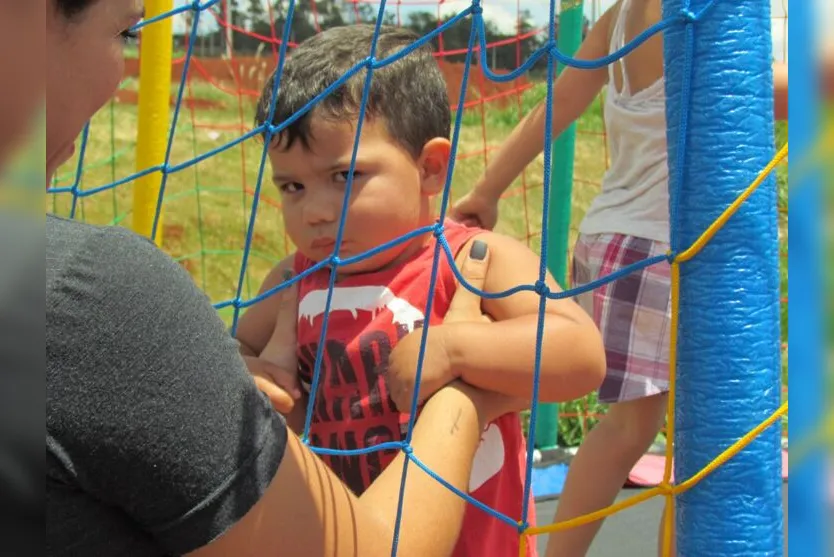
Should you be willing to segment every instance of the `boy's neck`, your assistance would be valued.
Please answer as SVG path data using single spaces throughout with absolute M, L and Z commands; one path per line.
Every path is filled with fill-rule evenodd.
M 424 248 L 430 242 L 433 232 L 427 232 L 410 239 L 405 249 L 393 259 L 378 267 L 351 273 L 337 273 L 336 283 L 347 278 L 371 274 L 381 272 L 399 266 L 412 258 Z

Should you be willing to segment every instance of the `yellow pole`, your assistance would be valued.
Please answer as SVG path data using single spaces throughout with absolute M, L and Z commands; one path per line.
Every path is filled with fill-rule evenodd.
M 169 111 L 173 41 L 171 17 L 167 17 L 141 29 L 138 112 L 138 125 L 136 155 L 136 163 L 138 172 L 164 163 L 168 139 Z M 134 183 L 133 230 L 146 237 L 151 237 L 163 174 L 159 170 L 138 178 Z M 150 18 L 173 10 L 173 0 L 145 0 L 145 18 Z M 162 214 L 161 211 L 154 240 L 159 247 L 162 242 Z

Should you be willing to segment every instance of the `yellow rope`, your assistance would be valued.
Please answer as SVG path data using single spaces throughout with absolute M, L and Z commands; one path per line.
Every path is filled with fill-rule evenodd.
M 679 295 L 680 265 L 677 257 L 671 264 L 671 319 L 669 353 L 669 386 L 667 404 L 667 415 L 666 419 L 667 429 L 665 455 L 664 473 L 661 486 L 665 488 L 665 503 L 663 521 L 662 557 L 669 557 L 671 550 L 671 541 L 674 529 L 674 496 L 671 483 L 674 448 L 674 427 L 676 380 L 677 346 L 677 337 L 679 322 Z
M 717 456 L 701 470 L 688 479 L 676 485 L 671 484 L 673 453 L 674 421 L 676 372 L 680 263 L 687 261 L 696 255 L 714 236 L 788 154 L 788 145 L 785 144 L 751 184 L 738 197 L 703 233 L 688 249 L 677 255 L 671 265 L 671 303 L 670 372 L 667 412 L 667 434 L 666 457 L 662 482 L 656 487 L 597 511 L 565 521 L 528 528 L 521 532 L 519 548 L 521 557 L 526 554 L 527 536 L 557 532 L 597 521 L 661 494 L 666 498 L 666 506 L 663 519 L 664 534 L 662 552 L 665 557 L 671 554 L 671 543 L 674 526 L 674 497 L 686 491 L 742 450 L 763 431 L 787 414 L 788 402 L 784 403 L 769 417 Z M 822 434 L 834 435 L 834 414 Z
M 754 192 L 788 154 L 788 144 L 786 143 L 779 151 L 774 158 L 748 187 L 739 196 L 707 229 L 688 249 L 677 255 L 676 262 L 686 262 L 699 252 L 726 223 L 738 209 Z
M 717 468 L 722 465 L 736 455 L 766 429 L 771 426 L 787 414 L 788 408 L 788 402 L 784 402 L 781 406 L 762 422 L 736 442 L 721 453 L 701 470 L 685 481 L 672 487 L 675 495 L 685 492 Z
M 784 403 L 766 419 L 722 452 L 700 471 L 687 480 L 677 485 L 671 485 L 665 482 L 657 486 L 610 506 L 588 514 L 568 520 L 541 526 L 527 528 L 522 534 L 526 535 L 535 535 L 560 531 L 600 520 L 618 512 L 661 494 L 678 495 L 690 489 L 704 478 L 748 446 L 760 433 L 772 425 L 788 412 L 788 402 Z
M 662 494 L 663 490 L 662 486 L 659 486 L 646 490 L 626 499 L 594 512 L 567 520 L 542 526 L 530 527 L 525 530 L 524 534 L 531 535 L 535 535 L 560 531 L 594 522 L 607 517 L 620 511 Z

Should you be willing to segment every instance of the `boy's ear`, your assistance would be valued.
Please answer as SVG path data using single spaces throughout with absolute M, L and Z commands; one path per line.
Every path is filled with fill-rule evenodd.
M 417 162 L 420 170 L 421 184 L 422 192 L 427 195 L 436 195 L 442 192 L 446 181 L 451 149 L 451 144 L 449 140 L 441 137 L 430 139 L 425 145 Z

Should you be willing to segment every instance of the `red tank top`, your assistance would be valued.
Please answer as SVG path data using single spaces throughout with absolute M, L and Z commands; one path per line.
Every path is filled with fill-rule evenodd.
M 377 272 L 346 277 L 335 284 L 310 431 L 310 441 L 313 446 L 344 450 L 359 449 L 405 438 L 409 415 L 398 413 L 388 394 L 383 376 L 390 352 L 400 338 L 423 325 L 436 241 L 433 237 L 418 253 L 400 265 Z M 522 506 L 526 449 L 518 414 L 508 414 L 489 424 L 484 432 L 473 465 L 469 492 L 474 498 L 514 520 L 520 520 Z M 299 286 L 298 354 L 301 383 L 308 392 L 312 381 L 316 353 L 320 338 L 329 283 L 329 269 L 322 269 L 302 279 Z M 453 557 L 518 556 L 519 537 L 516 528 L 469 504 Z M 323 460 L 359 496 L 399 452 L 396 448 L 357 456 L 322 455 Z M 456 281 L 445 255 L 441 252 L 435 294 L 429 320 L 430 326 L 441 323 L 455 291 Z M 457 254 L 467 241 L 483 231 L 448 221 L 445 225 L 445 235 L 453 253 Z M 314 262 L 296 253 L 294 271 L 299 273 L 311 267 Z M 527 539 L 527 557 L 537 556 L 534 537 Z M 531 496 L 528 508 L 528 524 L 535 524 L 535 507 Z

